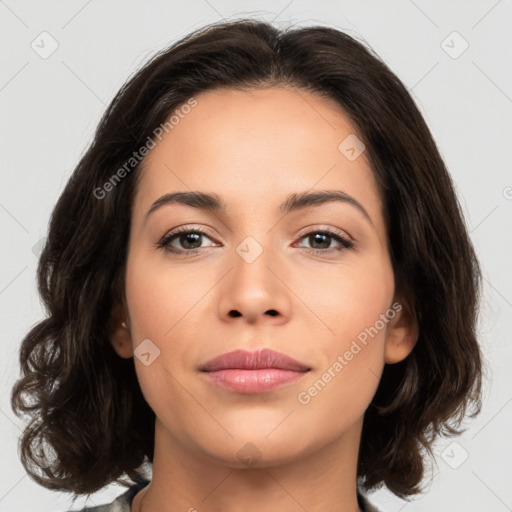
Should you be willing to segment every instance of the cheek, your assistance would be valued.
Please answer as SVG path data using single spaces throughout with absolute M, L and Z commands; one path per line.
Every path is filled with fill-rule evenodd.
M 214 284 L 202 279 L 191 279 L 191 274 L 177 268 L 163 267 L 148 259 L 144 251 L 133 250 L 128 256 L 126 278 L 126 295 L 131 324 L 132 344 L 137 356 L 137 347 L 145 343 L 148 348 L 143 351 L 149 353 L 149 364 L 145 365 L 140 358 L 134 357 L 137 376 L 143 395 L 154 411 L 164 415 L 180 409 L 183 413 L 191 397 L 183 392 L 182 377 L 185 368 L 189 368 L 195 344 L 187 342 L 201 326 L 194 314 L 194 307 Z
M 187 291 L 182 288 L 178 277 L 171 279 L 167 276 L 158 275 L 153 266 L 139 260 L 135 256 L 128 261 L 126 280 L 126 296 L 130 319 L 135 369 L 141 391 L 146 401 L 158 418 L 163 419 L 167 426 L 178 426 L 187 416 L 190 396 L 183 392 L 183 387 L 179 384 L 182 380 L 179 374 L 187 349 L 185 345 L 181 344 L 177 334 L 182 327 L 187 310 L 191 308 L 192 298 L 185 298 Z M 146 352 L 150 354 L 145 363 L 144 358 L 137 355 Z M 178 294 L 175 290 L 181 290 Z M 142 346 L 146 347 L 143 352 Z
M 338 350 L 342 350 L 344 346 L 367 329 L 371 328 L 392 305 L 394 293 L 394 278 L 392 266 L 388 259 L 384 257 L 373 257 L 371 258 L 360 258 L 355 264 L 349 264 L 335 268 L 328 267 L 309 275 L 302 281 L 300 294 L 304 297 L 311 310 L 324 325 L 323 333 L 319 338 L 324 341 L 327 352 L 332 353 L 329 347 Z M 383 338 L 385 330 L 379 321 L 378 326 Z
M 136 251 L 128 258 L 126 280 L 126 293 L 133 335 L 136 340 L 149 338 L 166 345 L 176 332 L 183 329 L 183 325 L 187 325 L 187 329 L 193 328 L 188 322 L 187 315 L 194 306 L 204 295 L 211 285 L 203 279 L 195 279 L 190 274 L 178 268 L 170 268 L 148 260 L 144 253 Z
M 376 258 L 358 266 L 340 268 L 338 273 L 332 272 L 323 276 L 319 273 L 315 274 L 315 286 L 311 287 L 307 297 L 312 300 L 308 304 L 320 320 L 315 338 L 321 359 L 316 372 L 308 382 L 309 387 L 303 387 L 303 400 L 298 396 L 298 402 L 302 404 L 314 403 L 313 408 L 335 406 L 342 407 L 345 413 L 352 412 L 349 416 L 355 418 L 362 414 L 371 400 L 378 386 L 384 363 L 384 345 L 389 322 L 396 315 L 393 308 L 394 280 L 392 267 L 388 260 Z
M 326 316 L 327 321 L 335 332 L 318 338 L 321 356 L 321 364 L 316 367 L 310 378 L 299 390 L 296 397 L 304 431 L 309 431 L 321 422 L 324 437 L 335 437 L 355 424 L 365 413 L 377 390 L 384 365 L 384 346 L 387 323 L 381 316 L 386 314 L 391 296 L 383 292 L 365 293 L 358 287 L 348 302 L 332 312 L 332 316 Z

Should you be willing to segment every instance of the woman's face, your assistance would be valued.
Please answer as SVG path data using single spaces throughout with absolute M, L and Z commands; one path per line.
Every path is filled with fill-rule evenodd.
M 301 90 L 275 88 L 245 92 L 230 90 L 211 91 L 194 96 L 197 104 L 187 111 L 146 157 L 133 208 L 126 273 L 126 318 L 129 329 L 129 344 L 119 335 L 114 346 L 122 357 L 135 356 L 135 368 L 144 397 L 171 438 L 189 451 L 238 468 L 250 462 L 258 465 L 282 463 L 311 453 L 360 428 L 362 417 L 376 390 L 385 362 L 393 363 L 406 357 L 413 344 L 404 323 L 404 312 L 395 297 L 394 276 L 387 247 L 382 201 L 363 149 L 348 118 L 329 101 Z M 200 371 L 209 360 L 237 349 L 252 351 L 262 348 L 278 351 L 303 364 L 302 371 L 252 370 Z M 208 200 L 194 205 L 159 200 L 163 195 L 192 191 L 215 196 L 225 207 L 210 209 Z M 331 200 L 300 201 L 302 195 L 332 191 Z M 271 386 L 264 378 L 270 373 L 279 380 Z M 183 232 L 158 244 L 180 228 Z M 193 235 L 198 228 L 206 234 Z

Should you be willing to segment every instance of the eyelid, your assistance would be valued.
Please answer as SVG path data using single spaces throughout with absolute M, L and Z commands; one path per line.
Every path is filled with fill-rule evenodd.
M 183 232 L 191 232 L 195 231 L 214 239 L 218 238 L 213 230 L 207 226 L 202 225 L 200 226 L 191 224 L 193 225 L 185 225 L 174 228 L 168 231 L 162 238 L 167 238 L 179 234 Z
M 352 242 L 356 242 L 354 238 L 346 231 L 335 227 L 334 226 L 318 224 L 313 224 L 315 225 L 310 225 L 302 229 L 297 236 L 301 238 L 313 232 L 326 232 L 338 235 Z
M 320 225 L 310 225 L 303 228 L 296 237 L 302 238 L 314 231 L 322 232 L 323 231 L 336 234 L 342 236 L 350 241 L 355 242 L 354 238 L 350 234 L 345 231 L 335 227 L 326 225 Z M 165 233 L 161 238 L 166 238 L 183 232 L 196 231 L 200 232 L 214 239 L 218 238 L 213 229 L 207 226 L 201 225 L 201 226 L 190 224 L 192 225 L 185 225 L 174 228 Z

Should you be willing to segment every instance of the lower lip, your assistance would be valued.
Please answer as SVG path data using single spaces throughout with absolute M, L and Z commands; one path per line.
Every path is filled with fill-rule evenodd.
M 247 394 L 254 394 L 268 392 L 301 379 L 307 372 L 303 372 L 271 368 L 266 369 L 251 370 L 237 369 L 230 369 L 206 372 L 205 375 L 211 383 L 218 386 L 235 392 Z

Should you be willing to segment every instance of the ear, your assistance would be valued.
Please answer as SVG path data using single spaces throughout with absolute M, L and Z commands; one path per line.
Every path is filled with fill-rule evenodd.
M 385 363 L 390 364 L 398 363 L 406 358 L 412 351 L 417 341 L 419 334 L 419 329 L 418 322 L 415 311 L 410 305 L 410 301 L 404 300 L 395 300 L 393 303 L 394 307 L 392 308 L 396 313 L 394 317 L 389 322 L 386 336 L 384 357 Z
M 109 322 L 111 344 L 118 355 L 123 358 L 129 358 L 134 356 L 129 320 L 127 313 L 127 309 L 124 303 L 120 304 L 117 304 L 112 310 Z

